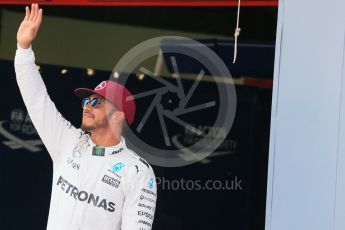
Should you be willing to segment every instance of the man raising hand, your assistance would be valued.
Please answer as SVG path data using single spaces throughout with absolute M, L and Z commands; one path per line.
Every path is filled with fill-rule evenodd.
M 48 95 L 47 90 L 35 64 L 35 58 L 31 46 L 38 33 L 42 20 L 42 11 L 37 4 L 32 4 L 31 10 L 26 6 L 26 15 L 18 30 L 17 39 L 18 43 L 15 60 L 15 68 L 18 85 L 30 117 L 53 161 L 53 179 L 50 209 L 47 230 L 93 230 L 97 229 L 108 230 L 150 230 L 153 222 L 157 195 L 156 190 L 155 176 L 150 165 L 126 146 L 125 140 L 122 136 L 122 129 L 125 122 L 130 125 L 133 121 L 135 114 L 135 103 L 130 91 L 122 85 L 112 81 L 102 81 L 94 90 L 83 88 L 76 89 L 75 94 L 82 99 L 82 127 L 78 129 L 71 125 L 58 111 Z

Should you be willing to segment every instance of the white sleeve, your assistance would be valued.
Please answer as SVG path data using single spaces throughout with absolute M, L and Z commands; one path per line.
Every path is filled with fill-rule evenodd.
M 31 48 L 22 49 L 18 44 L 15 59 L 15 69 L 17 82 L 26 107 L 30 117 L 39 135 L 47 149 L 54 163 L 61 154 L 61 144 L 62 140 L 74 139 L 80 132 L 61 116 L 61 115 L 57 110 L 54 103 L 51 101 L 44 83 L 39 72 L 36 67 L 34 53 Z
M 142 230 L 140 229 L 150 230 L 152 227 L 156 207 L 157 191 L 156 185 L 155 176 L 151 167 L 145 171 L 141 171 L 133 176 L 130 182 L 129 191 L 125 198 L 122 215 L 122 225 L 121 230 Z

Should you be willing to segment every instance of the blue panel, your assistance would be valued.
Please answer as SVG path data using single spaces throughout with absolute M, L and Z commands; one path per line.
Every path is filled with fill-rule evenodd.
M 238 44 L 238 51 L 237 62 L 233 65 L 233 55 L 234 43 L 232 42 L 212 39 L 214 40 L 199 40 L 202 44 L 207 46 L 221 58 L 228 68 L 233 77 L 236 77 L 240 75 L 249 75 L 258 77 L 271 79 L 273 75 L 274 59 L 275 48 L 273 44 L 261 45 L 263 44 Z M 173 73 L 173 68 L 170 59 L 171 56 L 175 56 L 178 64 L 180 73 L 198 73 L 202 67 L 201 63 L 198 62 L 180 54 L 173 54 L 168 52 L 169 50 L 180 49 L 178 48 L 188 49 L 189 41 L 170 39 L 166 39 L 161 41 L 161 47 L 164 54 L 164 59 L 170 73 Z M 204 72 L 208 73 L 210 72 L 206 71 Z

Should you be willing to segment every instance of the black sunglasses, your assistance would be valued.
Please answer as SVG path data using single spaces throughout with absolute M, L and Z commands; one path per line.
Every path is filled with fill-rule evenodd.
M 102 99 L 98 98 L 92 98 L 94 99 L 88 98 L 84 98 L 82 101 L 82 107 L 85 108 L 83 107 L 87 106 L 87 104 L 91 103 L 91 106 L 94 108 L 101 104 L 102 104 Z

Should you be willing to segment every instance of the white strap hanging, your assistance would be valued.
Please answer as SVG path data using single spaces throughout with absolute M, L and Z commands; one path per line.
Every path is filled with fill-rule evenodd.
M 234 49 L 233 63 L 237 62 L 236 61 L 237 55 L 237 43 L 238 37 L 240 34 L 241 28 L 239 28 L 239 24 L 240 10 L 241 0 L 238 0 L 238 4 L 237 19 L 236 27 L 234 35 L 235 40 Z

